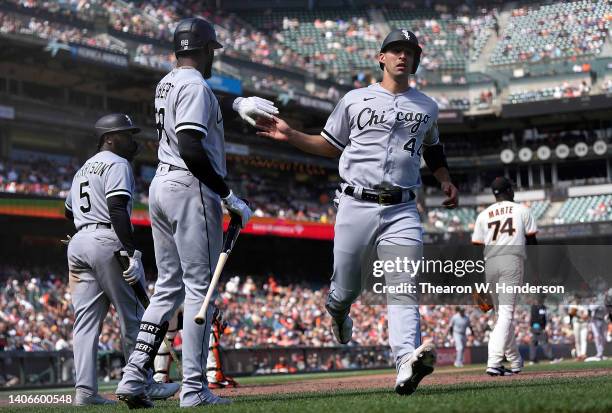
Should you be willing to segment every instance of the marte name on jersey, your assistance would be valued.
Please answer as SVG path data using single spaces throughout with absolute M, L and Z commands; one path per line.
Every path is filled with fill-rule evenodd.
M 488 216 L 489 218 L 493 218 L 502 215 L 508 214 L 512 214 L 513 210 L 513 206 L 501 206 L 501 207 L 493 209 L 494 210 L 489 211 Z

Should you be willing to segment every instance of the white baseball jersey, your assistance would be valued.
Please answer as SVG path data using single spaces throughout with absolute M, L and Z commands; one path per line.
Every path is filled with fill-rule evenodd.
M 106 199 L 118 195 L 126 195 L 130 197 L 128 204 L 128 213 L 131 213 L 132 203 L 132 196 L 135 191 L 135 183 L 131 166 L 127 160 L 110 151 L 101 151 L 90 158 L 78 171 L 74 176 L 70 192 L 65 203 L 66 208 L 73 213 L 75 225 L 78 231 L 83 225 L 99 223 L 111 223 Z
M 479 214 L 477 218 L 472 239 L 472 243 L 485 245 L 485 258 L 497 255 L 519 255 L 525 258 L 525 252 L 526 236 L 537 234 L 537 228 L 536 221 L 528 208 L 518 203 L 507 201 L 501 201 L 493 204 Z
M 155 100 L 156 122 L 159 142 L 158 157 L 161 162 L 187 169 L 185 164 L 179 153 L 177 133 L 182 130 L 192 129 L 204 133 L 202 144 L 215 170 L 220 176 L 225 177 L 226 173 L 223 120 L 220 106 L 216 97 L 200 72 L 190 67 L 173 68 L 156 86 Z
M 434 100 L 412 88 L 401 94 L 393 94 L 377 84 L 348 92 L 339 102 L 330 116 L 321 134 L 330 144 L 342 151 L 339 163 L 339 174 L 347 184 L 369 188 L 384 184 L 407 188 L 419 187 L 421 183 L 420 170 L 422 149 L 423 145 L 433 145 L 439 142 L 437 123 L 438 107 Z

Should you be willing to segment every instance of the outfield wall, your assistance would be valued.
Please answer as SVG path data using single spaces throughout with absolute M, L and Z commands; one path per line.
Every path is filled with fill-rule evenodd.
M 244 376 L 334 371 L 363 370 L 394 368 L 393 358 L 388 347 L 384 346 L 363 347 L 359 346 L 341 346 L 317 348 L 296 347 L 261 349 L 235 349 L 222 352 L 225 374 L 238 377 Z M 9 388 L 16 389 L 61 387 L 74 386 L 74 364 L 72 351 L 65 350 L 50 352 L 0 351 L 0 388 L 5 389 Z M 106 352 L 98 354 L 98 374 L 100 381 L 119 380 L 124 361 L 120 352 Z M 466 364 L 486 364 L 487 354 L 487 346 L 465 348 L 464 360 Z M 448 366 L 453 364 L 455 357 L 455 348 L 439 348 L 437 366 Z M 572 345 L 566 344 L 553 345 L 553 357 L 571 358 Z M 528 360 L 529 347 L 523 344 L 520 349 L 524 359 Z M 592 355 L 596 352 L 593 344 L 589 342 L 587 354 Z M 612 355 L 612 342 L 607 343 L 605 354 Z M 170 377 L 179 379 L 174 362 Z M 538 353 L 539 360 L 543 358 L 541 347 Z

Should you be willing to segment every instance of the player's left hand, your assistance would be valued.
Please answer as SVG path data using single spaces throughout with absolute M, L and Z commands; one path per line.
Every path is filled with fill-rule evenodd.
M 246 98 L 239 97 L 234 100 L 232 107 L 235 111 L 239 113 L 240 117 L 252 126 L 255 126 L 257 117 L 262 117 L 271 119 L 273 115 L 277 115 L 279 112 L 272 101 L 261 98 L 255 96 Z
M 440 185 L 443 191 L 447 197 L 442 204 L 445 208 L 450 209 L 455 209 L 458 205 L 458 189 L 450 182 L 444 182 Z
M 126 281 L 129 285 L 133 285 L 140 281 L 144 276 L 144 271 L 141 259 L 142 254 L 139 250 L 135 250 L 133 255 L 129 259 L 129 267 L 123 272 L 123 276 Z

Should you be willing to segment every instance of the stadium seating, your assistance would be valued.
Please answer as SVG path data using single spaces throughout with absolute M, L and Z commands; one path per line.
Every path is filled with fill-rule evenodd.
M 366 11 L 344 10 L 276 10 L 271 13 L 252 13 L 245 17 L 254 26 L 264 30 L 282 28 L 275 37 L 285 46 L 300 55 L 320 69 L 324 69 L 332 73 L 350 76 L 353 72 L 361 70 L 376 70 L 377 66 L 374 59 L 382 37 L 376 26 L 370 23 Z
M 531 212 L 535 219 L 537 221 L 541 219 L 547 211 L 551 204 L 551 200 L 542 200 L 540 201 L 528 202 L 522 203 L 530 208 Z
M 555 224 L 566 224 L 592 222 L 608 221 L 612 220 L 612 193 L 605 195 L 601 195 L 580 197 L 570 198 L 565 201 L 554 220 Z
M 608 33 L 608 24 L 606 20 L 611 10 L 610 2 L 606 0 L 588 1 L 582 0 L 571 2 L 558 2 L 543 6 L 536 5 L 513 10 L 513 14 L 502 34 L 502 38 L 495 49 L 491 57 L 491 64 L 495 66 L 537 62 L 547 59 L 573 59 L 584 56 L 597 56 L 602 50 Z
M 453 232 L 458 231 L 473 231 L 475 222 L 479 212 L 485 208 L 481 206 L 477 208 L 473 207 L 460 207 L 454 210 L 448 210 L 440 208 L 431 208 L 427 214 L 427 218 L 422 221 L 431 224 L 434 229 Z M 540 220 L 549 208 L 552 203 L 548 200 L 541 200 L 543 201 L 525 202 L 523 204 L 529 207 L 536 221 Z
M 437 230 L 447 230 L 452 232 L 457 231 L 472 231 L 477 215 L 477 209 L 470 207 L 460 207 L 454 210 L 448 210 L 440 208 L 433 208 L 428 212 L 426 221 L 430 224 Z

